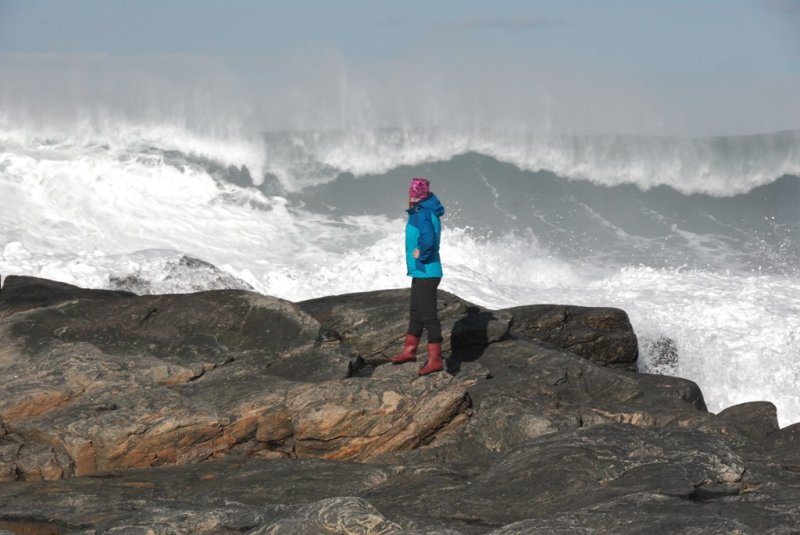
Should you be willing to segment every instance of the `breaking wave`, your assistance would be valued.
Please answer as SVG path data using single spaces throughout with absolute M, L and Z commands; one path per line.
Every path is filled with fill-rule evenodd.
M 324 295 L 408 286 L 402 260 L 405 190 L 409 176 L 426 175 L 447 207 L 442 255 L 446 269 L 442 288 L 490 308 L 549 302 L 621 307 L 628 312 L 641 342 L 642 370 L 682 375 L 699 382 L 713 411 L 747 400 L 774 400 L 783 424 L 800 421 L 800 400 L 794 387 L 800 374 L 796 348 L 800 342 L 800 212 L 800 131 L 737 137 L 691 139 L 620 136 L 538 136 L 519 131 L 390 129 L 353 132 L 317 131 L 242 136 L 238 131 L 199 135 L 177 124 L 157 126 L 121 121 L 74 131 L 13 127 L 0 123 L 0 273 L 42 276 L 91 288 L 125 288 L 141 293 L 185 292 L 216 288 L 247 288 L 296 301 Z

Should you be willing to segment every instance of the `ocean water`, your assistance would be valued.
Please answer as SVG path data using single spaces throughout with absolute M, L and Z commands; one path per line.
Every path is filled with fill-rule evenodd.
M 441 288 L 493 309 L 542 302 L 617 307 L 627 310 L 640 341 L 641 370 L 687 377 L 700 384 L 712 412 L 745 401 L 770 400 L 777 405 L 782 426 L 800 419 L 800 131 L 730 137 L 549 136 L 518 130 L 373 129 L 272 132 L 240 139 L 201 136 L 175 125 L 130 126 L 122 122 L 108 126 L 102 135 L 20 128 L 6 122 L 0 132 L 0 273 L 40 276 L 92 288 L 125 288 L 141 293 L 187 292 L 215 288 L 246 288 L 296 301 L 325 295 L 408 286 L 402 252 L 408 178 L 427 175 L 446 208 L 442 251 L 445 274 Z

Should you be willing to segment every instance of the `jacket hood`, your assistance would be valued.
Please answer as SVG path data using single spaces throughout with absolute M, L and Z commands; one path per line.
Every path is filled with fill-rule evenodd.
M 441 217 L 445 213 L 445 209 L 435 194 L 431 193 L 428 197 L 421 201 L 417 203 L 412 207 L 408 209 L 409 213 L 422 208 L 429 210 L 434 213 L 437 217 Z

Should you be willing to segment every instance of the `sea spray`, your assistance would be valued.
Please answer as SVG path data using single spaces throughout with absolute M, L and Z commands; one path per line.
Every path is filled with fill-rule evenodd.
M 622 138 L 539 138 L 483 132 L 389 131 L 365 136 L 334 132 L 267 134 L 228 150 L 225 144 L 168 129 L 135 130 L 122 125 L 106 142 L 52 131 L 45 137 L 29 132 L 3 130 L 0 142 L 0 273 L 42 276 L 92 288 L 126 288 L 141 292 L 167 293 L 224 287 L 249 288 L 295 301 L 330 294 L 409 286 L 402 260 L 405 190 L 409 176 L 426 174 L 447 208 L 442 249 L 445 272 L 442 288 L 493 309 L 541 302 L 620 307 L 628 312 L 641 343 L 641 370 L 685 376 L 701 384 L 711 411 L 755 398 L 775 401 L 782 425 L 800 420 L 800 403 L 794 392 L 799 372 L 800 277 L 797 272 L 800 189 L 798 189 L 798 132 L 737 138 L 689 140 Z M 258 184 L 258 161 L 279 180 L 272 191 Z M 655 347 L 659 340 L 670 340 L 674 358 L 667 362 Z

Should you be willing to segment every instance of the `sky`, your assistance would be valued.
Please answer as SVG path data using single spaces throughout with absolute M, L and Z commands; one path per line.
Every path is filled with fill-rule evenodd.
M 540 131 L 700 135 L 757 133 L 800 128 L 800 0 L 494 0 L 327 1 L 323 0 L 170 0 L 0 0 L 0 111 L 4 125 L 75 121 L 78 115 L 133 120 L 182 122 L 193 128 L 245 127 L 264 130 L 294 128 L 361 128 L 412 125 L 443 127 L 527 127 Z

